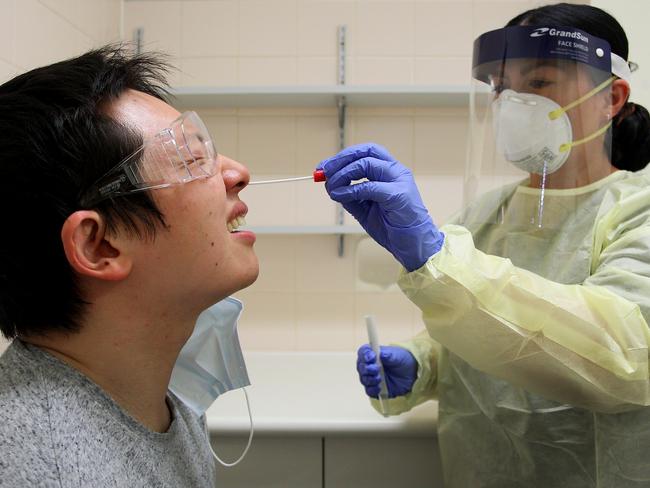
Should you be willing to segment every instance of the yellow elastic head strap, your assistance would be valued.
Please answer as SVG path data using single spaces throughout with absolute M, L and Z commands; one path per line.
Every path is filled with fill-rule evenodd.
M 549 113 L 549 117 L 552 121 L 556 119 L 569 110 L 573 108 L 582 103 L 596 94 L 612 83 L 616 78 L 616 76 L 612 76 L 607 79 L 584 95 L 567 105 L 559 108 Z
M 549 113 L 548 115 L 550 120 L 555 120 L 565 113 L 569 110 L 577 106 L 593 96 L 611 84 L 617 77 L 616 76 L 612 76 L 603 82 L 578 99 L 563 107 L 561 107 Z M 565 152 L 576 146 L 590 141 L 598 137 L 606 132 L 611 127 L 612 121 L 610 120 L 607 124 L 591 134 L 579 140 L 562 144 L 559 149 L 560 153 Z

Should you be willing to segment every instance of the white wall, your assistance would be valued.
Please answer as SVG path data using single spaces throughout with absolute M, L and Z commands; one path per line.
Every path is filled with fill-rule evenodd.
M 94 47 L 120 39 L 120 29 L 122 0 L 0 0 L 0 83 L 24 71 L 74 56 Z M 0 336 L 0 351 L 5 349 L 6 343 Z
M 630 100 L 641 105 L 650 110 L 650 32 L 648 28 L 648 15 L 650 11 L 650 2 L 646 0 L 593 0 L 591 4 L 606 11 L 615 17 L 625 30 L 629 43 L 629 60 L 637 63 L 640 67 L 632 76 L 632 92 Z
M 330 84 L 336 82 L 336 25 L 348 25 L 348 84 L 355 84 L 464 84 L 468 82 L 467 71 L 474 37 L 486 30 L 499 27 L 513 16 L 531 7 L 554 2 L 534 0 L 243 0 L 126 0 L 124 34 L 131 40 L 135 29 L 143 27 L 145 47 L 170 53 L 180 70 L 174 85 L 207 85 Z
M 120 20 L 122 0 L 0 0 L 0 82 L 5 80 L 21 72 L 79 54 L 91 48 L 120 38 Z

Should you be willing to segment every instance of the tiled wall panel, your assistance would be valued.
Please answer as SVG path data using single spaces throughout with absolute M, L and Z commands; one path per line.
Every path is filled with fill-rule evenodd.
M 20 72 L 77 55 L 93 47 L 120 40 L 122 0 L 0 0 L 0 82 L 4 81 Z
M 120 40 L 122 0 L 0 0 L 0 84 L 27 70 L 75 56 L 93 47 Z M 0 350 L 4 350 L 5 341 L 0 337 Z

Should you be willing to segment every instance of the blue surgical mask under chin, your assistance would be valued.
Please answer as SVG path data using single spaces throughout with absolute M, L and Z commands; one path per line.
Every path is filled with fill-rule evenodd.
M 250 385 L 246 367 L 237 333 L 237 321 L 243 308 L 242 303 L 234 298 L 228 297 L 202 312 L 197 319 L 193 333 L 181 350 L 173 370 L 169 387 L 171 391 L 199 416 L 203 415 L 216 398 L 225 392 Z
M 202 312 L 197 319 L 193 333 L 181 350 L 172 372 L 169 389 L 198 416 L 202 416 L 214 401 L 221 395 L 228 391 L 249 386 L 250 382 L 237 333 L 237 321 L 243 309 L 243 303 L 233 297 L 228 297 Z M 233 466 L 242 460 L 251 444 L 253 432 L 253 426 L 248 397 L 244 389 L 251 423 L 251 428 L 248 444 L 241 457 L 233 463 L 225 463 L 212 451 L 215 458 L 225 466 Z

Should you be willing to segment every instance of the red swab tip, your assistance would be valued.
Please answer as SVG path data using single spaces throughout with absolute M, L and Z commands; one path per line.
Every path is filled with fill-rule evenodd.
M 326 176 L 323 170 L 319 169 L 320 170 L 315 170 L 313 173 L 313 178 L 314 182 L 322 182 L 326 181 Z

